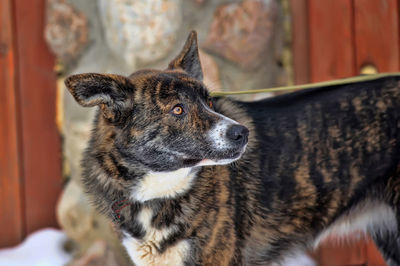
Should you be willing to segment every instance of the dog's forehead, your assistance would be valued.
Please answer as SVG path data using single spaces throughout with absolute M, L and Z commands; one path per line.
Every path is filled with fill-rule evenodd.
M 163 94 L 169 94 L 169 96 L 176 95 L 187 95 L 196 94 L 196 96 L 200 95 L 208 98 L 208 93 L 207 89 L 204 84 L 200 81 L 191 77 L 184 72 L 179 70 L 169 70 L 165 71 L 153 70 L 142 70 L 137 72 L 136 72 L 129 76 L 130 80 L 137 86 L 142 88 L 145 92 L 152 93 L 157 92 Z

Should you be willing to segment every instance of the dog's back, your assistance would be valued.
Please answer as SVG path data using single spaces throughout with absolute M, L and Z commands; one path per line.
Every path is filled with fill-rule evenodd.
M 241 220 L 244 230 L 249 237 L 247 246 L 248 258 L 255 258 L 253 262 L 274 261 L 279 256 L 300 243 L 309 244 L 311 240 L 317 242 L 332 232 L 339 235 L 358 230 L 371 233 L 386 254 L 390 253 L 398 260 L 400 251 L 397 242 L 397 228 L 399 213 L 400 179 L 398 175 L 400 154 L 400 77 L 389 77 L 360 83 L 312 89 L 255 102 L 233 103 L 222 98 L 220 112 L 249 127 L 252 135 L 248 150 L 232 169 L 239 173 L 232 184 L 239 193 L 244 195 L 236 198 L 236 206 L 242 206 Z M 262 220 L 262 226 L 253 227 L 249 226 L 253 220 Z

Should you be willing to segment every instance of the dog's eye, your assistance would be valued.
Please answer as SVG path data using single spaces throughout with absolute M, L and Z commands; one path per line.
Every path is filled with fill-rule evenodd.
M 209 99 L 208 102 L 209 107 L 212 109 L 213 109 L 213 103 L 211 99 Z
M 178 116 L 183 114 L 184 113 L 184 109 L 183 109 L 182 105 L 178 104 L 179 105 L 174 106 L 172 110 L 171 111 L 174 115 L 178 115 Z

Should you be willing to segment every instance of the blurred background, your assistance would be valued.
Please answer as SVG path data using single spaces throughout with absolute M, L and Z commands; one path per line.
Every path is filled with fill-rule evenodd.
M 205 82 L 213 90 L 246 90 L 322 81 L 357 75 L 361 73 L 396 72 L 400 67 L 399 43 L 400 0 L 156 0 L 0 0 L 0 248 L 7 248 L 0 251 L 0 265 L 15 265 L 9 261 L 21 259 L 21 254 L 10 248 L 24 241 L 20 248 L 28 246 L 29 235 L 38 239 L 32 246 L 56 243 L 62 249 L 63 263 L 67 262 L 71 265 L 130 265 L 112 230 L 112 225 L 94 211 L 81 189 L 79 161 L 89 135 L 94 110 L 78 106 L 63 86 L 63 79 L 69 74 L 87 72 L 115 73 L 127 75 L 141 68 L 165 68 L 170 60 L 179 52 L 190 30 L 197 30 Z M 309 254 L 317 265 L 385 265 L 371 240 L 349 235 L 349 240 L 339 247 L 335 240 L 327 242 Z M 50 227 L 63 230 L 47 230 L 31 235 L 41 229 Z M 261 95 L 249 95 L 246 100 L 257 99 Z M 303 263 L 299 259 L 299 265 L 313 265 L 310 261 Z M 55 261 L 43 265 L 59 265 Z M 32 256 L 40 254 L 33 251 Z

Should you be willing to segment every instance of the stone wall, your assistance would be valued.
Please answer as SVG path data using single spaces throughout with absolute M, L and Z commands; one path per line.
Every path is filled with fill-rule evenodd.
M 44 33 L 50 47 L 58 59 L 57 69 L 61 79 L 70 74 L 88 72 L 113 73 L 128 75 L 141 68 L 165 68 L 170 60 L 179 52 L 190 30 L 197 30 L 203 70 L 205 74 L 205 82 L 211 90 L 243 90 L 285 85 L 289 82 L 287 53 L 288 45 L 286 24 L 288 19 L 284 1 L 272 0 L 104 0 L 91 1 L 71 0 L 48 0 L 46 29 Z M 77 259 L 72 265 L 84 265 L 101 261 L 103 255 L 117 265 L 129 265 L 112 231 L 110 223 L 94 211 L 82 190 L 80 182 L 80 165 L 81 155 L 89 135 L 94 109 L 83 108 L 77 105 L 60 81 L 59 85 L 60 125 L 63 134 L 64 172 L 66 180 L 66 186 L 59 204 L 58 215 L 61 226 L 71 238 Z M 246 98 L 253 99 L 254 95 Z

